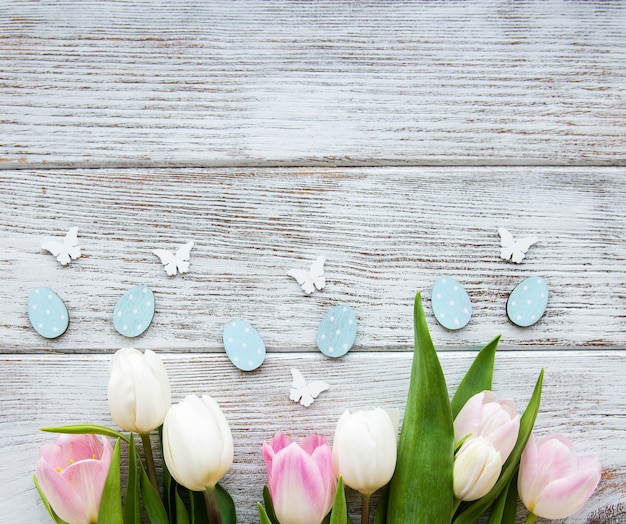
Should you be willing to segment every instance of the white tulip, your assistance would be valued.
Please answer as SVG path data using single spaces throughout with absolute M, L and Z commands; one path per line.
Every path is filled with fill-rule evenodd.
M 388 483 L 394 473 L 397 455 L 397 432 L 399 421 L 399 415 L 396 409 L 391 413 L 379 408 L 371 410 L 359 411 L 352 413 L 345 411 L 337 423 L 332 450 L 333 466 L 336 476 L 341 475 L 345 484 L 365 495 L 369 495 Z
M 479 499 L 486 495 L 493 487 L 497 481 L 501 472 L 503 462 L 501 454 L 488 440 L 482 437 L 478 437 L 465 442 L 455 456 L 453 474 L 453 490 L 456 498 L 465 501 L 471 501 Z
M 111 373 L 108 388 L 108 398 L 110 412 L 117 425 L 124 430 L 145 435 L 161 425 L 171 404 L 171 393 L 168 377 L 164 366 L 160 358 L 152 351 L 146 350 L 144 354 L 133 348 L 124 348 L 117 351 L 112 358 Z
M 213 488 L 232 465 L 234 452 L 232 435 L 228 422 L 217 403 L 209 395 L 204 395 L 200 398 L 194 395 L 189 395 L 181 402 L 171 407 L 165 419 L 163 427 L 163 451 L 164 459 L 170 473 L 177 482 L 193 491 L 202 491 Z

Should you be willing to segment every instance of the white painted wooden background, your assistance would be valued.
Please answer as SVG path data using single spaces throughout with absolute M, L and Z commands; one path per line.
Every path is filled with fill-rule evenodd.
M 626 2 L 444 2 L 134 1 L 98 2 L 13 0 L 0 3 L 0 312 L 0 461 L 1 465 L 0 522 L 47 522 L 31 480 L 38 449 L 50 436 L 37 432 L 40 426 L 79 422 L 112 424 L 106 405 L 108 361 L 114 350 L 127 345 L 158 350 L 166 361 L 176 401 L 191 393 L 210 393 L 222 405 L 233 427 L 236 463 L 223 481 L 236 500 L 241 523 L 254 522 L 265 474 L 260 445 L 280 429 L 300 438 L 313 430 L 332 438 L 335 422 L 344 409 L 378 405 L 403 409 L 408 383 L 412 341 L 412 299 L 422 289 L 432 335 L 452 392 L 478 347 L 502 333 L 495 388 L 523 409 L 540 368 L 547 369 L 537 433 L 563 432 L 583 451 L 601 454 L 603 481 L 587 506 L 567 523 L 614 523 L 626 521 L 626 217 Z M 233 367 L 222 350 L 221 328 L 232 315 L 248 319 L 264 337 L 269 354 L 261 369 L 247 375 Z M 340 301 L 353 305 L 359 321 L 356 346 L 345 358 L 330 361 L 316 350 L 315 333 L 323 314 Z M 113 329 L 111 313 L 120 295 L 137 282 L 152 286 L 158 308 L 151 328 L 137 340 L 126 340 Z M 452 333 L 437 325 L 430 308 L 430 288 L 443 273 L 456 277 L 470 293 L 474 312 L 468 327 Z M 54 342 L 41 338 L 30 328 L 25 307 L 29 291 L 37 285 L 51 286 L 65 301 L 71 316 L 68 332 Z M 518 282 L 530 275 L 545 276 L 551 291 L 545 318 L 531 328 L 517 328 L 506 319 L 506 298 Z M 63 269 L 39 247 L 45 238 L 62 234 L 77 225 L 85 256 Z M 288 400 L 291 366 L 331 384 L 310 409 Z M 520 266 L 498 258 L 498 226 L 540 239 Z M 151 250 L 194 240 L 189 274 L 168 278 Z M 286 271 L 308 266 L 318 254 L 326 255 L 327 288 L 307 297 Z

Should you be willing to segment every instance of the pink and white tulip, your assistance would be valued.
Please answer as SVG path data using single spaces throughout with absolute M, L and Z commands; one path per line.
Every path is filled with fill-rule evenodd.
M 40 450 L 40 456 L 36 464 L 36 476 L 40 488 L 53 510 L 61 519 L 69 524 L 91 524 L 97 522 L 101 498 L 112 459 L 113 449 L 107 438 L 91 435 L 60 435 L 53 444 L 44 444 Z
M 516 413 L 514 403 L 510 400 L 499 400 L 496 394 L 489 390 L 485 390 L 471 397 L 460 411 L 454 421 L 454 435 L 455 445 L 470 434 L 466 441 L 478 438 L 483 438 L 490 442 L 500 454 L 503 462 L 507 459 L 514 447 L 518 437 L 520 422 L 520 415 Z
M 592 494 L 600 480 L 601 474 L 601 466 L 597 455 L 576 456 L 570 440 L 558 434 L 544 437 L 536 440 L 531 436 L 522 455 L 518 480 L 518 490 L 520 498 L 526 507 L 536 516 L 551 519 L 561 519 L 571 516 L 582 508 Z
M 310 435 L 298 444 L 282 433 L 278 433 L 270 442 L 263 444 L 263 452 L 267 467 L 268 487 L 276 515 L 281 524 L 320 524 L 333 505 L 337 484 L 337 480 L 333 471 L 331 449 L 325 438 L 315 434 Z

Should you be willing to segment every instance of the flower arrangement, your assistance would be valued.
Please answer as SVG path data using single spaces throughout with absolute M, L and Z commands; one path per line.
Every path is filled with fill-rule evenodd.
M 381 490 L 374 516 L 375 524 L 471 524 L 489 511 L 489 524 L 516 523 L 518 497 L 527 509 L 526 524 L 534 523 L 537 518 L 558 519 L 568 517 L 582 508 L 600 481 L 601 467 L 597 456 L 576 456 L 571 443 L 559 434 L 536 439 L 531 435 L 540 404 L 543 376 L 541 370 L 526 409 L 518 414 L 513 401 L 500 399 L 491 389 L 498 336 L 480 351 L 451 399 L 427 325 L 419 293 L 414 304 L 415 345 L 408 396 L 400 433 L 398 411 L 379 408 L 345 413 L 339 418 L 331 446 L 324 436 L 313 434 L 297 443 L 281 432 L 260 447 L 267 467 L 267 479 L 258 508 L 260 524 L 350 524 L 346 498 L 346 487 L 361 493 L 361 524 L 371 521 L 370 500 L 372 493 Z M 108 392 L 111 415 L 123 432 L 96 425 L 63 426 L 43 429 L 61 434 L 55 442 L 42 446 L 34 480 L 45 507 L 56 524 L 140 524 L 144 514 L 152 524 L 236 523 L 236 510 L 232 499 L 219 482 L 233 463 L 233 438 L 227 419 L 212 397 L 188 395 L 182 402 L 171 406 L 171 392 L 165 366 L 154 352 L 125 348 L 113 355 Z M 120 454 L 122 442 L 127 448 L 126 488 L 122 498 Z M 152 446 L 157 433 L 163 466 L 159 485 Z M 142 442 L 143 457 L 135 445 L 136 434 Z

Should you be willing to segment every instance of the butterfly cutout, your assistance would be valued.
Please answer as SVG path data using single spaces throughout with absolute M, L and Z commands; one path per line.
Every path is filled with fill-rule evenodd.
M 288 275 L 296 279 L 296 280 L 306 294 L 310 294 L 314 292 L 315 289 L 320 290 L 324 288 L 326 283 L 323 268 L 326 258 L 323 256 L 319 256 L 312 264 L 309 271 L 296 269 L 288 271 Z
M 77 235 L 78 227 L 72 227 L 65 236 L 62 243 L 52 239 L 51 239 L 43 243 L 41 247 L 49 252 L 56 257 L 58 262 L 63 266 L 65 266 L 69 264 L 71 260 L 75 260 L 81 257 L 81 249 L 78 243 Z
M 177 250 L 175 254 L 163 249 L 154 250 L 153 253 L 158 256 L 164 266 L 167 275 L 172 276 L 177 274 L 177 272 L 182 274 L 187 272 L 189 268 L 190 251 L 194 245 L 194 241 L 186 243 Z
M 295 368 L 291 368 L 292 378 L 293 376 L 292 386 L 290 390 L 289 398 L 295 402 L 300 402 L 301 405 L 306 407 L 310 406 L 321 392 L 326 390 L 330 387 L 327 383 L 320 381 L 315 381 L 307 382 L 299 370 Z
M 504 228 L 497 229 L 501 239 L 501 244 L 500 257 L 505 260 L 509 260 L 514 263 L 520 264 L 524 258 L 525 254 L 530 247 L 538 241 L 535 237 L 527 237 L 515 240 L 510 232 Z

